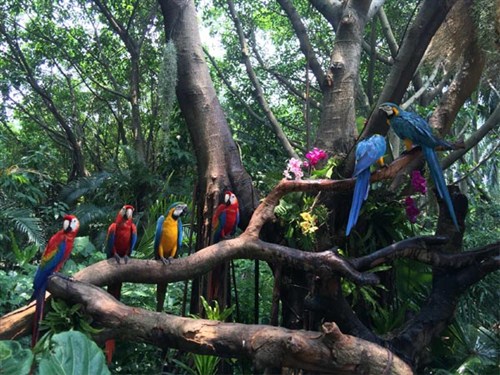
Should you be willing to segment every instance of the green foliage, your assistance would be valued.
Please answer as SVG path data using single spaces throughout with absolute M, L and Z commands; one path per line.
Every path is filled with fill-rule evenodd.
M 194 363 L 195 371 L 188 371 L 191 373 L 199 375 L 211 375 L 216 374 L 218 365 L 221 360 L 219 357 L 189 353 Z M 224 309 L 221 309 L 217 301 L 213 301 L 213 306 L 207 302 L 203 296 L 199 296 L 207 319 L 212 320 L 224 321 L 229 318 L 235 309 L 235 305 Z M 201 318 L 196 315 L 192 315 L 193 318 Z M 187 370 L 188 366 L 181 366 Z
M 50 301 L 50 310 L 41 322 L 41 329 L 49 329 L 51 336 L 60 332 L 72 330 L 76 330 L 84 333 L 88 336 L 99 333 L 101 330 L 91 326 L 92 322 L 88 316 L 83 313 L 81 304 L 68 305 L 64 300 L 56 300 L 52 298 Z
M 162 126 L 164 130 L 168 130 L 168 120 L 174 104 L 176 100 L 175 91 L 177 84 L 177 53 L 175 45 L 170 39 L 166 44 L 166 45 L 163 51 L 163 58 L 161 62 L 160 70 L 158 78 L 158 84 L 161 113 L 161 117 L 163 122 Z
M 105 362 L 105 358 L 102 350 L 92 341 L 86 336 L 80 332 L 76 331 L 61 332 L 52 336 L 48 344 L 48 349 L 42 352 L 37 374 L 52 374 L 63 375 L 67 374 L 78 375 L 83 375 L 92 374 L 101 375 L 110 374 Z
M 285 237 L 289 245 L 293 247 L 299 247 L 304 250 L 314 250 L 317 243 L 316 238 L 316 234 L 320 227 L 326 228 L 326 219 L 328 213 L 326 207 L 316 202 L 316 198 L 300 193 L 286 195 L 286 198 L 282 198 L 275 209 L 275 215 L 279 218 L 282 225 L 285 229 Z
M 0 341 L 0 374 L 19 375 L 25 375 L 29 374 L 33 360 L 33 355 L 30 349 L 23 349 L 19 342 L 15 341 Z

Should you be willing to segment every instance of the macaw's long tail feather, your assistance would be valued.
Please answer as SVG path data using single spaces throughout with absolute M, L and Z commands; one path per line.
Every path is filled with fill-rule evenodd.
M 221 306 L 224 306 L 224 293 L 225 289 L 228 270 L 227 264 L 223 263 L 214 267 L 214 268 L 209 274 L 208 281 L 207 300 L 209 303 L 214 300 L 217 300 Z
M 450 216 L 457 230 L 459 230 L 459 228 L 456 216 L 453 205 L 439 161 L 436 152 L 431 148 L 427 147 L 423 147 L 423 152 L 428 164 L 430 172 L 439 195 L 445 202 L 447 207 L 449 211 Z
M 355 225 L 357 221 L 359 214 L 363 201 L 367 199 L 369 188 L 370 172 L 369 168 L 362 171 L 357 177 L 355 185 L 351 207 L 347 226 L 346 231 L 346 236 L 349 235 L 351 230 Z
M 164 303 L 166 295 L 168 283 L 161 283 L 157 284 L 157 292 L 156 290 L 157 302 L 156 311 L 161 312 L 163 311 L 164 307 Z
M 107 361 L 108 366 L 109 365 L 112 363 L 112 359 L 115 349 L 116 344 L 114 339 L 110 339 L 105 342 L 105 353 Z
M 43 317 L 45 301 L 45 295 L 46 287 L 43 287 L 35 293 L 34 294 L 36 302 L 34 318 L 33 322 L 32 341 L 32 349 L 38 341 L 39 335 L 39 324 Z
M 121 293 L 122 283 L 118 283 L 114 284 L 109 284 L 107 290 L 109 294 L 110 294 L 118 300 L 120 300 L 121 296 Z

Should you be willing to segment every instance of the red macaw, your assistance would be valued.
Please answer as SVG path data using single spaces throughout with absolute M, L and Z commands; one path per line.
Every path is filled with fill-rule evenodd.
M 49 276 L 61 269 L 71 253 L 73 246 L 74 240 L 77 234 L 79 227 L 79 221 L 74 215 L 65 215 L 63 219 L 63 228 L 51 237 L 42 255 L 41 262 L 36 272 L 33 285 L 34 291 L 31 298 L 36 300 L 35 314 L 33 324 L 32 347 L 36 346 L 39 336 L 39 324 L 43 317 L 45 301 L 45 294 Z
M 235 234 L 240 218 L 238 199 L 234 193 L 230 191 L 226 191 L 224 195 L 224 202 L 218 205 L 212 219 L 213 243 L 217 243 Z M 217 266 L 210 272 L 208 282 L 208 291 L 207 295 L 208 301 L 216 299 L 221 300 L 218 302 L 223 304 L 222 298 L 219 294 L 220 286 L 226 284 L 223 282 L 227 277 L 226 263 L 221 265 Z
M 224 197 L 224 203 L 219 204 L 212 219 L 213 237 L 213 243 L 217 243 L 227 237 L 235 234 L 239 221 L 240 216 L 239 211 L 239 205 L 237 197 L 230 191 L 226 191 Z
M 170 263 L 170 259 L 175 257 L 176 253 L 182 247 L 183 230 L 183 226 L 181 218 L 187 211 L 187 205 L 181 202 L 177 202 L 170 205 L 165 216 L 163 214 L 158 218 L 155 236 L 154 245 L 155 257 L 160 260 L 166 265 Z M 161 283 L 157 285 L 157 311 L 162 311 L 167 287 L 167 283 Z
M 119 265 L 122 258 L 125 264 L 128 262 L 129 257 L 132 253 L 137 241 L 137 230 L 136 226 L 133 222 L 134 207 L 131 205 L 124 205 L 119 211 L 114 222 L 108 228 L 106 243 L 106 253 L 108 259 L 114 258 Z M 106 340 L 105 348 L 108 364 L 111 363 L 113 354 L 115 349 L 115 339 Z M 118 300 L 120 300 L 121 294 L 122 283 L 118 283 L 108 285 L 108 292 Z
M 134 207 L 130 205 L 124 205 L 120 210 L 117 215 L 114 223 L 111 224 L 108 229 L 106 243 L 106 251 L 108 259 L 114 257 L 118 264 L 123 257 L 125 264 L 126 264 L 135 246 L 137 239 L 137 229 L 132 219 L 134 211 Z

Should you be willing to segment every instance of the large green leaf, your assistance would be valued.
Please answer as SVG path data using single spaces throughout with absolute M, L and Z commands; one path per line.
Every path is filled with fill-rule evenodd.
M 0 341 L 0 374 L 18 375 L 29 374 L 33 359 L 33 355 L 30 349 L 23 349 L 18 341 Z
M 102 350 L 92 341 L 79 331 L 70 331 L 57 334 L 52 337 L 51 342 L 52 347 L 50 351 L 45 353 L 40 363 L 39 367 L 38 374 L 65 375 L 84 375 L 91 374 L 96 375 L 111 374 L 105 363 L 105 358 Z

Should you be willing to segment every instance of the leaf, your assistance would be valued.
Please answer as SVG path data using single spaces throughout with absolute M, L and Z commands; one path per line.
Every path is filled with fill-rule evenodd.
M 20 375 L 29 374 L 33 359 L 33 355 L 30 349 L 23 349 L 18 341 L 0 341 L 0 374 Z
M 51 340 L 52 348 L 49 352 L 45 352 L 40 362 L 38 374 L 66 375 L 84 375 L 88 374 L 99 375 L 110 374 L 109 370 L 106 366 L 103 351 L 92 341 L 86 336 L 80 332 L 76 331 L 68 331 L 54 335 Z

